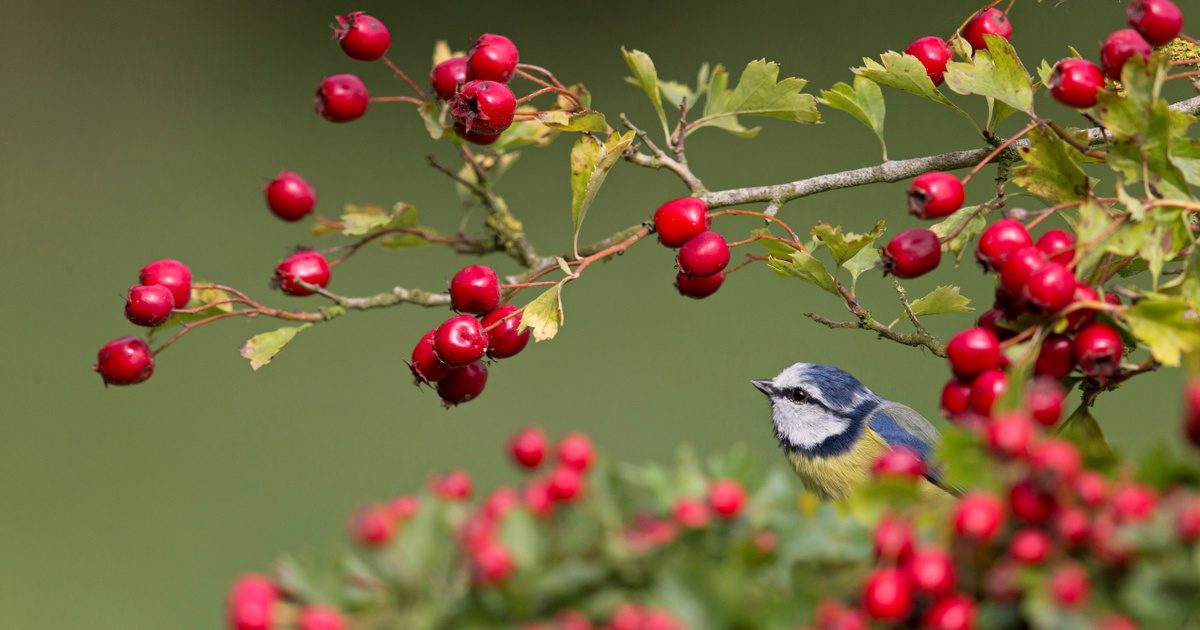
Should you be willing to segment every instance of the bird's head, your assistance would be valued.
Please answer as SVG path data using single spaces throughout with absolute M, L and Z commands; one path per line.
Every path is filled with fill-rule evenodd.
M 882 400 L 854 377 L 841 369 L 815 363 L 797 363 L 787 368 L 774 378 L 751 381 L 755 386 L 768 397 L 772 405 L 773 429 L 782 446 L 791 450 L 810 452 L 823 452 L 849 446 L 861 433 L 866 418 L 882 404 Z

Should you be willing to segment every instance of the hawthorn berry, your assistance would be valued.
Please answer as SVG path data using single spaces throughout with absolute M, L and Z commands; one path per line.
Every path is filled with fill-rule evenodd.
M 1025 402 L 1031 416 L 1040 424 L 1047 427 L 1053 426 L 1061 419 L 1066 392 L 1056 379 L 1041 377 L 1033 380 L 1028 386 L 1025 392 Z
M 1097 65 L 1087 60 L 1078 58 L 1068 58 L 1057 62 L 1048 82 L 1048 86 L 1053 97 L 1062 104 L 1079 109 L 1086 109 L 1094 106 L 1097 101 L 1097 94 L 1105 85 L 1104 74 Z
M 451 101 L 451 113 L 455 120 L 463 125 L 466 132 L 476 132 L 488 135 L 500 134 L 512 124 L 516 106 L 516 100 L 511 90 L 504 84 L 489 80 L 472 80 L 462 85 Z
M 516 69 L 519 59 L 519 52 L 516 46 L 509 38 L 494 34 L 483 34 L 477 40 L 469 52 L 467 62 L 469 79 L 507 82 L 512 76 Z
M 1135 55 L 1141 56 L 1143 61 L 1147 61 L 1152 51 L 1152 47 L 1137 31 L 1130 29 L 1122 29 L 1112 33 L 1103 43 L 1101 50 L 1101 64 L 1106 75 L 1114 81 L 1120 81 L 1123 68 L 1126 62 Z
M 1010 458 L 1017 458 L 1023 456 L 1027 451 L 1035 430 L 1032 420 L 1023 413 L 1010 412 L 1000 415 L 987 424 L 985 428 L 985 434 L 988 445 L 997 454 Z
M 1057 438 L 1049 438 L 1039 442 L 1030 449 L 1029 456 L 1029 463 L 1032 474 L 1043 486 L 1053 488 L 1062 485 L 1072 484 L 1083 467 L 1082 458 L 1074 444 L 1066 440 Z
M 1068 336 L 1057 334 L 1049 335 L 1042 341 L 1034 368 L 1035 374 L 1056 379 L 1065 378 L 1075 366 L 1072 341 Z
M 580 471 L 587 471 L 591 466 L 595 456 L 593 444 L 589 437 L 581 433 L 571 433 L 561 439 L 557 447 L 557 456 L 560 463 L 565 467 Z
M 1182 29 L 1183 19 L 1182 11 L 1170 0 L 1132 0 L 1127 7 L 1127 17 L 1129 24 L 1141 34 L 1147 42 L 1155 46 L 1163 46 L 1178 37 Z
M 514 315 L 518 309 L 510 303 L 499 307 L 485 315 L 481 322 L 483 328 L 488 331 L 488 356 L 496 359 L 509 358 L 518 354 L 527 346 L 531 334 L 529 329 L 520 330 L 521 319 L 520 315 Z
M 1184 434 L 1194 446 L 1200 448 L 1200 378 L 1193 378 L 1186 387 L 1184 404 L 1185 416 L 1183 424 Z
M 105 384 L 119 386 L 137 384 L 143 382 L 152 376 L 155 364 L 150 348 L 141 338 L 130 336 L 110 341 L 100 349 L 93 370 L 100 374 Z
M 419 497 L 412 495 L 403 495 L 392 500 L 388 506 L 394 518 L 398 521 L 404 521 L 416 515 L 420 508 L 420 501 Z
M 1043 234 L 1036 242 L 1036 247 L 1043 252 L 1048 260 L 1065 266 L 1070 265 L 1074 258 L 1076 245 L 1074 236 L 1065 230 L 1053 229 Z
M 320 84 L 316 92 L 314 106 L 316 112 L 329 121 L 337 123 L 351 122 L 365 114 L 369 105 L 369 94 L 365 85 L 358 76 L 351 74 L 338 74 L 325 77 Z
M 935 601 L 922 618 L 922 627 L 931 630 L 971 630 L 975 629 L 976 604 L 971 598 L 960 594 L 952 594 Z
M 862 597 L 863 607 L 871 618 L 885 622 L 899 622 L 908 616 L 913 607 L 913 597 L 912 588 L 907 577 L 897 568 L 881 568 L 874 571 L 868 576 L 863 586 Z
M 482 503 L 482 512 L 485 517 L 494 521 L 499 521 L 521 504 L 521 497 L 517 490 L 510 486 L 501 486 L 492 491 Z
M 1074 485 L 1076 495 L 1084 505 L 1095 508 L 1104 504 L 1108 497 L 1109 491 L 1108 482 L 1104 476 L 1097 472 L 1089 470 L 1084 470 L 1078 476 Z
M 947 594 L 953 590 L 955 583 L 955 570 L 953 561 L 949 553 L 943 549 L 930 547 L 917 550 L 911 556 L 906 565 L 908 575 L 914 587 L 917 591 L 936 596 Z
M 935 171 L 921 174 L 913 180 L 908 192 L 909 211 L 915 216 L 924 219 L 938 218 L 952 214 L 961 207 L 965 198 L 965 194 L 962 182 L 955 176 L 946 172 Z
M 1090 526 L 1090 520 L 1088 514 L 1082 509 L 1071 507 L 1065 507 L 1060 509 L 1055 518 L 1054 529 L 1058 537 L 1069 546 L 1074 547 L 1082 544 L 1088 540 Z
M 458 315 L 447 320 L 436 329 L 434 340 L 434 350 L 441 362 L 450 367 L 459 367 L 471 364 L 483 358 L 488 345 L 488 338 L 479 320 L 470 315 Z
M 390 47 L 391 37 L 387 28 L 380 20 L 361 11 L 356 11 L 343 16 L 335 16 L 336 23 L 334 33 L 343 51 L 352 59 L 363 61 L 373 61 L 382 57 Z
M 476 130 L 468 130 L 463 122 L 455 121 L 453 124 L 453 131 L 462 139 L 476 145 L 487 146 L 493 144 L 500 138 L 500 134 L 488 134 L 480 132 Z
M 705 527 L 708 523 L 710 518 L 709 508 L 705 502 L 691 497 L 683 497 L 677 500 L 673 508 L 674 520 L 681 526 L 688 529 L 697 529 Z
M 990 331 L 1000 340 L 1011 338 L 1016 332 L 1002 324 L 1005 319 L 1003 311 L 998 308 L 991 308 L 983 313 L 976 321 L 976 326 Z
M 351 523 L 351 533 L 355 542 L 364 547 L 375 548 L 383 546 L 390 542 L 395 531 L 396 520 L 390 509 L 384 506 L 372 506 L 363 509 L 356 514 Z
M 1002 357 L 998 338 L 990 330 L 978 327 L 962 330 L 953 336 L 945 347 L 950 365 L 955 374 L 962 378 L 967 378 L 1001 367 Z
M 960 537 L 986 542 L 995 536 L 1004 520 L 1004 507 L 999 499 L 988 493 L 976 491 L 968 493 L 959 500 L 955 508 L 953 520 L 955 533 Z
M 470 265 L 457 272 L 453 277 L 450 283 L 450 294 L 453 309 L 459 312 L 480 315 L 486 314 L 496 309 L 500 301 L 500 286 L 498 277 L 494 270 L 485 265 Z
M 956 378 L 951 378 L 943 388 L 941 396 L 941 409 L 947 417 L 954 418 L 962 415 L 967 411 L 971 388 L 970 383 L 962 381 Z
M 1126 617 L 1115 613 L 1110 613 L 1097 620 L 1096 625 L 1096 630 L 1139 630 L 1139 628 L 1133 621 Z
M 125 307 L 126 318 L 132 323 L 139 326 L 152 327 L 158 326 L 164 323 L 170 318 L 174 301 L 171 290 L 161 285 L 138 285 L 130 288 L 128 292 Z
M 972 381 L 971 392 L 969 400 L 969 409 L 983 416 L 990 416 L 995 404 L 1008 391 L 1008 378 L 1004 372 L 996 369 L 983 372 Z
M 1091 377 L 1104 378 L 1118 370 L 1123 351 L 1123 342 L 1119 334 L 1111 327 L 1102 323 L 1093 323 L 1081 331 L 1075 339 L 1073 346 L 1073 356 L 1085 375 Z
M 1175 513 L 1174 524 L 1177 537 L 1185 544 L 1193 544 L 1200 541 L 1200 497 L 1194 495 L 1183 498 Z
M 511 574 L 515 568 L 515 562 L 510 551 L 498 542 L 493 542 L 483 546 L 472 555 L 471 564 L 474 574 L 479 581 L 486 585 L 494 585 L 504 582 Z
M 704 299 L 716 293 L 722 286 L 726 278 L 725 273 L 719 273 L 706 277 L 694 278 L 681 271 L 676 274 L 674 285 L 681 296 L 697 299 Z
M 920 454 L 911 449 L 904 447 L 897 447 L 887 451 L 877 459 L 872 468 L 873 474 L 877 477 L 882 477 L 917 480 L 926 474 L 925 464 Z
M 584 478 L 580 470 L 563 465 L 556 468 L 552 471 L 547 479 L 550 494 L 556 501 L 569 502 L 574 501 L 582 494 L 584 487 Z
M 1110 500 L 1114 516 L 1121 522 L 1141 522 L 1152 516 L 1157 505 L 1157 496 L 1154 490 L 1148 486 L 1135 483 L 1129 482 L 1120 484 L 1113 488 Z
M 299 630 L 347 630 L 348 626 L 344 617 L 337 609 L 318 605 L 311 605 L 301 610 L 297 625 Z
M 681 272 L 692 278 L 704 278 L 716 275 L 724 270 L 730 259 L 730 250 L 723 236 L 713 231 L 704 231 L 690 239 L 680 248 L 677 258 L 677 264 Z
M 1024 528 L 1015 533 L 1010 541 L 1008 553 L 1013 560 L 1026 565 L 1037 565 L 1043 563 L 1049 555 L 1052 543 L 1048 535 L 1040 529 Z
M 437 391 L 444 404 L 449 408 L 478 398 L 482 393 L 486 385 L 488 377 L 488 367 L 481 361 L 476 361 L 465 366 L 452 368 L 447 375 L 437 381 Z
M 1071 303 L 1076 289 L 1077 281 L 1073 272 L 1064 265 L 1054 262 L 1047 262 L 1045 265 L 1029 274 L 1024 284 L 1023 296 L 1029 303 L 1047 313 L 1054 313 L 1060 311 Z
M 933 36 L 926 36 L 913 41 L 904 52 L 917 58 L 924 67 L 928 76 L 935 85 L 940 85 L 944 79 L 944 74 L 947 64 L 953 57 L 953 53 L 948 43 L 939 37 Z
M 987 46 L 984 36 L 988 34 L 995 35 L 1007 40 L 1011 38 L 1013 28 L 1006 14 L 1002 10 L 991 8 L 980 12 L 962 29 L 962 36 L 971 46 L 973 50 L 986 50 Z
M 413 349 L 409 366 L 418 383 L 430 383 L 439 381 L 447 375 L 451 369 L 439 360 L 434 349 L 434 337 L 437 329 L 433 329 L 424 334 Z
M 1022 479 L 1011 486 L 1009 490 L 1009 507 L 1016 518 L 1027 523 L 1036 525 L 1046 523 L 1057 510 L 1057 502 L 1054 495 L 1040 491 L 1030 479 Z
M 724 518 L 732 518 L 737 516 L 745 506 L 746 494 L 742 486 L 734 480 L 717 480 L 710 483 L 707 494 L 707 503 L 717 515 Z
M 897 561 L 907 560 L 912 553 L 915 535 L 912 525 L 906 520 L 889 515 L 885 515 L 875 527 L 872 538 L 875 559 Z
M 297 221 L 301 219 L 312 211 L 316 202 L 316 193 L 315 188 L 299 175 L 293 172 L 284 170 L 280 172 L 273 180 L 268 183 L 264 190 L 268 207 L 278 218 L 291 222 Z
M 554 498 L 551 493 L 549 483 L 544 480 L 538 480 L 529 483 L 522 491 L 522 501 L 526 509 L 532 514 L 538 517 L 547 517 L 553 512 L 554 504 Z
M 1015 296 L 1023 296 L 1026 281 L 1034 272 L 1044 267 L 1047 263 L 1045 255 L 1036 247 L 1030 246 L 1013 252 L 1006 257 L 1000 273 L 1001 285 L 1011 294 Z
M 711 220 L 708 215 L 709 208 L 705 202 L 695 197 L 685 197 L 666 202 L 655 211 L 654 222 L 659 242 L 666 247 L 679 248 L 696 236 L 708 230 L 711 224 Z
M 1078 565 L 1072 562 L 1061 566 L 1054 570 L 1050 578 L 1050 591 L 1055 602 L 1064 607 L 1074 607 L 1083 603 L 1087 598 L 1090 592 L 1090 579 L 1086 571 Z
M 435 495 L 447 501 L 464 501 L 470 498 L 472 491 L 472 479 L 466 471 L 460 470 L 453 470 L 443 474 L 433 476 L 430 480 L 430 488 Z
M 1090 308 L 1081 308 L 1072 311 L 1066 315 L 1066 330 L 1070 332 L 1077 332 L 1094 321 L 1097 311 Z M 1071 302 L 1099 301 L 1099 295 L 1093 288 L 1083 282 L 1079 282 L 1076 286 Z
M 275 585 L 266 577 L 254 574 L 248 574 L 238 579 L 231 588 L 228 598 L 227 609 L 227 617 L 230 627 L 236 630 L 270 630 L 276 621 L 274 607 L 279 598 L 279 592 Z
M 909 229 L 896 234 L 881 251 L 882 262 L 885 272 L 902 279 L 909 279 L 921 276 L 937 267 L 941 258 L 941 245 L 937 235 L 933 231 L 925 229 Z
M 306 296 L 311 295 L 315 292 L 299 284 L 300 281 L 313 286 L 324 288 L 328 286 L 331 277 L 330 266 L 322 254 L 313 250 L 304 250 L 296 253 L 286 258 L 278 264 L 275 270 L 274 281 L 278 288 L 286 294 L 294 296 Z
M 530 469 L 537 468 L 544 459 L 548 446 L 548 441 L 545 434 L 541 429 L 534 427 L 527 427 L 517 432 L 511 439 L 509 443 L 509 451 L 514 461 L 523 468 Z
M 139 276 L 141 285 L 162 285 L 171 291 L 175 308 L 184 308 L 190 300 L 191 294 L 192 277 L 189 268 L 180 261 L 172 259 L 162 259 L 150 263 L 141 269 Z
M 438 98 L 448 101 L 453 97 L 458 90 L 459 86 L 467 81 L 467 56 L 458 56 L 443 61 L 435 66 L 430 73 L 431 86 Z

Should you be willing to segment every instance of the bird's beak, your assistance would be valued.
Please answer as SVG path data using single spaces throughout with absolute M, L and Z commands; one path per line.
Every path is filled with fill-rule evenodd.
M 767 379 L 753 379 L 751 382 L 755 387 L 767 396 L 771 396 L 775 391 L 773 380 Z

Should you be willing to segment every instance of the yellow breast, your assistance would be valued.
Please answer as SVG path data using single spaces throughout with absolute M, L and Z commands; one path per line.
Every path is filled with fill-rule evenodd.
M 844 499 L 853 489 L 862 484 L 869 478 L 871 468 L 881 455 L 889 449 L 886 443 L 874 430 L 867 429 L 853 447 L 846 452 L 826 457 L 819 456 L 811 457 L 795 452 L 787 452 L 787 456 L 797 474 L 806 488 L 824 499 L 839 500 Z

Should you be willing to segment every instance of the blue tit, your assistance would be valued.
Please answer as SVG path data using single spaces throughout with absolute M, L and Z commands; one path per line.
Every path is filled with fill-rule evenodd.
M 786 369 L 773 379 L 751 381 L 771 402 L 774 435 L 806 488 L 824 499 L 842 500 L 870 477 L 872 467 L 882 454 L 893 448 L 908 447 L 929 463 L 940 437 L 938 430 L 916 411 L 904 405 L 880 398 L 849 373 L 834 367 L 812 363 L 797 363 Z M 930 471 L 923 489 L 937 494 L 958 492 L 944 483 L 936 467 L 926 466 Z

